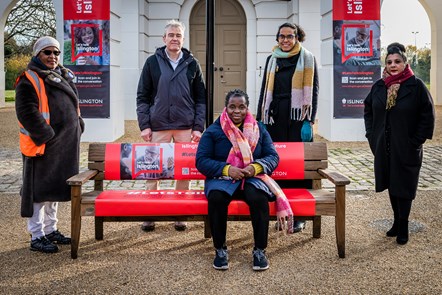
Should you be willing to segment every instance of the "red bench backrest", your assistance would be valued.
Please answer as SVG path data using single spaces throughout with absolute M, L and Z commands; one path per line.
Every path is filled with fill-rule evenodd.
M 109 180 L 134 179 L 174 179 L 181 180 L 185 179 L 194 180 L 206 178 L 195 168 L 195 158 L 198 144 L 194 143 L 136 143 L 132 144 L 122 143 L 111 143 L 106 144 L 104 162 L 104 179 Z M 292 142 L 277 142 L 275 147 L 280 157 L 279 165 L 272 175 L 273 179 L 305 179 L 305 162 L 306 158 L 305 154 L 304 143 Z M 144 155 L 148 159 L 152 156 L 158 155 L 158 159 L 153 162 L 145 161 Z

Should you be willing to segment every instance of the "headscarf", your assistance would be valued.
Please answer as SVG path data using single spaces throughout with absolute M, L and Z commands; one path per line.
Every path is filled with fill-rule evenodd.
M 299 54 L 299 57 L 294 74 L 292 78 L 291 103 L 291 108 L 290 112 L 292 120 L 302 121 L 306 118 L 310 120 L 312 111 L 313 84 L 314 76 L 314 58 L 313 54 L 301 46 L 300 42 L 297 42 L 290 52 L 283 52 L 277 45 L 272 50 L 272 54 L 270 58 L 268 66 L 269 70 L 267 71 L 262 109 L 263 119 L 264 124 L 273 124 L 274 121 L 269 112 L 270 105 L 273 99 L 274 84 L 275 74 L 278 70 L 277 65 L 277 58 L 289 58 L 298 54 Z
M 227 159 L 227 163 L 238 168 L 243 168 L 253 162 L 253 152 L 255 149 L 260 136 L 258 124 L 249 110 L 247 113 L 243 125 L 243 132 L 232 122 L 228 115 L 225 107 L 220 117 L 221 126 L 224 133 L 232 144 L 232 146 Z M 276 182 L 267 174 L 254 175 L 263 181 L 276 197 L 276 202 L 277 218 L 281 227 L 284 228 L 287 221 L 287 233 L 293 233 L 293 213 L 290 205 L 284 193 Z
M 393 107 L 395 106 L 398 92 L 401 84 L 407 80 L 414 75 L 413 71 L 412 70 L 409 65 L 410 64 L 407 64 L 404 70 L 400 73 L 396 75 L 392 75 L 387 72 L 386 68 L 385 67 L 382 76 L 382 78 L 384 81 L 387 88 L 387 94 L 386 109 L 389 110 Z

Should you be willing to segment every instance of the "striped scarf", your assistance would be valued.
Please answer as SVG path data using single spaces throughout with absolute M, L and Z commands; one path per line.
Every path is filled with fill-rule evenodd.
M 243 132 L 230 120 L 225 107 L 220 117 L 221 126 L 224 133 L 232 144 L 232 146 L 227 159 L 227 163 L 238 168 L 243 168 L 253 162 L 253 152 L 255 149 L 260 136 L 258 125 L 252 114 L 248 111 L 243 124 Z M 293 233 L 293 213 L 290 205 L 284 193 L 276 182 L 268 175 L 263 173 L 255 176 L 264 182 L 271 191 L 276 197 L 276 207 L 278 223 L 284 229 L 286 228 L 287 233 Z
M 264 97 L 262 107 L 263 123 L 271 125 L 274 123 L 274 118 L 270 116 L 269 111 L 270 105 L 273 99 L 275 74 L 278 70 L 277 65 L 277 58 L 289 58 L 298 54 L 299 54 L 299 57 L 294 74 L 292 78 L 291 103 L 291 108 L 290 112 L 292 120 L 303 121 L 306 117 L 309 121 L 311 119 L 312 109 L 313 84 L 314 74 L 314 58 L 313 54 L 301 46 L 300 42 L 297 42 L 293 49 L 289 52 L 284 52 L 276 45 L 272 50 L 272 55 L 269 61 L 265 84 Z

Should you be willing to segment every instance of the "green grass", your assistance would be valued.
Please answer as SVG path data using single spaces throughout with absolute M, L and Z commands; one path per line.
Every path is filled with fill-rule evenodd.
M 7 102 L 11 102 L 15 101 L 15 90 L 6 90 L 5 93 L 5 101 Z

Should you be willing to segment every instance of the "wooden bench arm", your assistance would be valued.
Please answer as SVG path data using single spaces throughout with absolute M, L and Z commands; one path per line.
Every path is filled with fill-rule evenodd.
M 328 169 L 318 169 L 318 173 L 322 176 L 326 178 L 330 181 L 336 186 L 344 186 L 350 184 L 350 180 L 348 178 L 341 174 L 337 172 L 326 170 Z
M 97 170 L 88 170 L 81 172 L 78 174 L 71 177 L 67 180 L 67 184 L 71 186 L 80 186 L 90 180 L 97 175 L 99 171 Z

